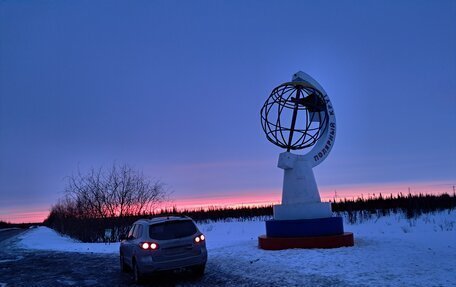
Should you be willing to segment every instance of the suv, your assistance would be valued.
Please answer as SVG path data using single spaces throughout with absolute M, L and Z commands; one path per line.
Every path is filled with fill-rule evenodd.
M 120 247 L 120 266 L 123 273 L 132 269 L 135 282 L 141 282 L 146 274 L 152 273 L 155 271 L 170 270 L 184 268 L 190 268 L 197 276 L 203 276 L 207 259 L 207 252 L 205 240 L 205 236 L 201 233 L 191 218 L 187 217 L 182 217 L 170 216 L 168 217 L 160 217 L 149 219 L 142 219 L 135 222 L 131 228 L 126 239 L 121 242 Z

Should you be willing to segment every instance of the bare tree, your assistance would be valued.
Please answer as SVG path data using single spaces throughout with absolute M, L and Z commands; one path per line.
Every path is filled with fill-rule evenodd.
M 67 203 L 64 206 L 71 206 L 73 211 L 78 218 L 103 218 L 119 216 L 119 217 L 140 214 L 146 212 L 151 212 L 156 205 L 167 199 L 168 193 L 163 183 L 159 181 L 153 181 L 148 178 L 141 172 L 132 168 L 125 164 L 119 166 L 114 163 L 110 169 L 91 169 L 87 174 L 78 173 L 69 177 L 67 186 L 65 190 Z

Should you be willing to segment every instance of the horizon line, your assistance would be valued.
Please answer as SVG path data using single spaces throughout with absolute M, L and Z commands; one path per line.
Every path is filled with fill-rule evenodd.
M 330 202 L 345 199 L 368 198 L 375 197 L 379 195 L 418 194 L 426 194 L 437 195 L 454 193 L 456 184 L 451 181 L 435 181 L 429 182 L 413 183 L 409 182 L 377 184 L 364 184 L 328 186 L 324 186 L 320 188 L 321 201 Z M 281 190 L 271 189 L 253 190 L 249 189 L 245 194 L 221 194 L 217 196 L 212 196 L 207 194 L 203 194 L 197 198 L 193 197 L 180 197 L 180 199 L 167 201 L 159 204 L 154 210 L 174 208 L 181 210 L 192 210 L 213 207 L 220 208 L 246 206 L 262 206 L 280 204 L 281 200 Z M 50 212 L 49 207 L 40 207 L 32 211 L 24 212 L 16 211 L 0 214 L 0 221 L 12 224 L 41 224 L 48 216 Z

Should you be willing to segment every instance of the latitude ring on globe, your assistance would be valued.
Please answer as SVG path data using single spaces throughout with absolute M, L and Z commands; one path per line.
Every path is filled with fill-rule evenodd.
M 296 81 L 282 84 L 274 89 L 261 110 L 261 119 L 262 127 L 268 140 L 279 147 L 285 148 L 289 151 L 303 149 L 314 145 L 328 127 L 328 113 L 324 97 L 320 91 L 306 82 Z M 292 112 L 291 116 L 282 114 Z M 286 121 L 291 118 L 291 122 Z M 299 117 L 306 117 L 304 119 Z

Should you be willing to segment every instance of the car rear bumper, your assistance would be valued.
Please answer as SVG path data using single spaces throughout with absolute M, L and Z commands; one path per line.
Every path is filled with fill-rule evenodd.
M 158 262 L 153 260 L 153 256 L 149 256 L 141 258 L 139 264 L 139 268 L 142 273 L 151 273 L 157 271 L 161 271 L 170 270 L 189 267 L 199 265 L 204 265 L 207 261 L 207 252 L 204 250 L 200 255 L 175 259 L 166 260 Z

